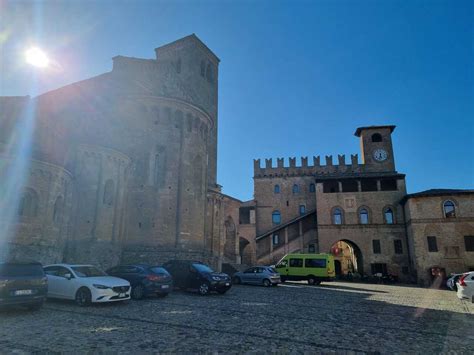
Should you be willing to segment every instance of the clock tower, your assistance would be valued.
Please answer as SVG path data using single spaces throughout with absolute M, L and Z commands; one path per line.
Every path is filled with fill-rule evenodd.
M 367 171 L 380 172 L 395 172 L 395 165 L 391 135 L 395 128 L 394 124 L 385 126 L 358 127 L 354 135 L 360 138 L 362 161 L 366 166 Z

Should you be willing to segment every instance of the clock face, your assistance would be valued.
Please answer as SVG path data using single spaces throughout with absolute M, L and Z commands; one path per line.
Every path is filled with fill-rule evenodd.
M 377 149 L 373 152 L 373 156 L 376 161 L 385 161 L 387 159 L 388 155 L 386 151 L 382 149 Z

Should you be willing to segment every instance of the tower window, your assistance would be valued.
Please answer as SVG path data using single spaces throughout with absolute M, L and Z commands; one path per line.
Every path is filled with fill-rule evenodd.
M 280 211 L 277 210 L 272 213 L 272 223 L 277 225 L 281 223 L 281 216 Z
M 280 193 L 280 186 L 278 185 L 274 185 L 274 193 L 276 194 Z
M 294 195 L 295 194 L 299 193 L 299 187 L 296 183 L 295 185 L 294 183 L 292 191 Z
M 212 83 L 213 81 L 213 76 L 214 78 L 213 72 L 213 68 L 211 64 L 209 62 L 206 69 L 206 77 L 208 81 L 208 82 Z
M 455 210 L 455 206 L 453 202 L 448 200 L 449 201 L 445 201 L 443 205 L 444 215 L 447 218 L 452 218 L 456 217 Z
M 309 192 L 315 192 L 315 184 L 313 183 L 312 182 L 309 186 Z
M 378 133 L 374 133 L 376 134 L 373 134 L 371 138 L 372 142 L 382 142 L 382 136 Z

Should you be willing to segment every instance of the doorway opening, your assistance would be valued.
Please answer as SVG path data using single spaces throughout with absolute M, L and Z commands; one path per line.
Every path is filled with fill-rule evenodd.
M 336 275 L 341 276 L 349 275 L 357 273 L 363 276 L 363 261 L 362 254 L 359 247 L 351 241 L 347 240 L 340 240 L 331 245 L 330 253 L 334 256 L 335 262 L 335 267 Z

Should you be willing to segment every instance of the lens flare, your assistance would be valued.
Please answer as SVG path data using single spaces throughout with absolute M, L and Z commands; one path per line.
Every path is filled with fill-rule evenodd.
M 33 47 L 29 49 L 25 52 L 26 62 L 36 67 L 42 68 L 46 68 L 49 64 L 49 59 L 45 52 L 40 49 L 36 47 Z

